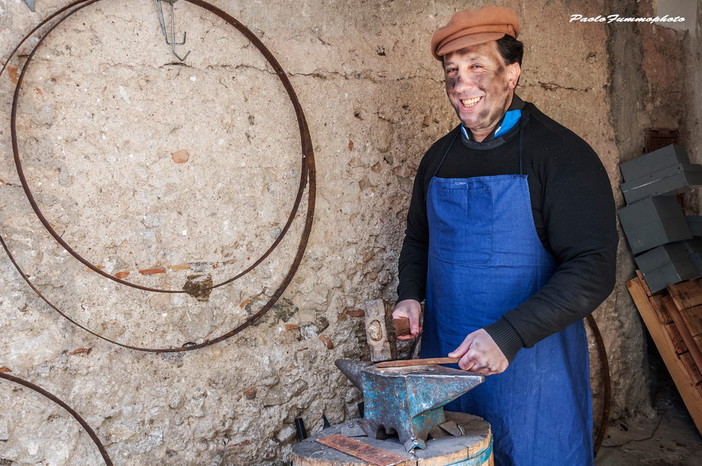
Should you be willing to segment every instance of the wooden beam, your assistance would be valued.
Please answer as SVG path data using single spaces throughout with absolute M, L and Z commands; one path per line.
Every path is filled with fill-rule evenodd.
M 659 322 L 663 324 L 667 324 L 672 323 L 672 318 L 666 309 L 663 302 L 664 295 L 656 295 L 649 298 L 650 303 L 658 318 Z
M 665 306 L 672 318 L 678 331 L 690 354 L 698 370 L 702 368 L 702 352 L 698 347 L 678 308 L 677 308 L 672 299 L 668 301 L 664 301 Z M 702 296 L 702 288 L 698 291 Z
M 668 290 L 675 304 L 678 309 L 685 309 L 702 304 L 702 279 L 695 279 L 674 284 L 667 287 Z
M 686 325 L 690 331 L 690 333 L 694 336 L 702 335 L 702 306 L 696 306 L 691 308 L 681 310 L 680 312 Z
M 640 279 L 642 286 L 643 286 L 646 293 L 648 297 L 652 296 L 652 293 L 646 282 L 642 272 L 641 271 L 637 269 L 636 272 L 637 277 Z
M 676 351 L 667 333 L 660 324 L 642 284 L 638 277 L 626 282 L 627 288 L 669 372 L 698 430 L 702 435 L 702 395 L 694 383 L 681 359 L 677 357 Z

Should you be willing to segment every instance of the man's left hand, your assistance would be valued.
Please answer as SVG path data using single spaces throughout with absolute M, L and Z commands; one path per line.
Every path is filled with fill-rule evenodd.
M 452 357 L 460 357 L 459 366 L 462 370 L 471 371 L 486 376 L 500 373 L 505 371 L 509 364 L 505 356 L 489 334 L 484 329 L 480 329 L 466 336 L 462 344 L 447 356 Z

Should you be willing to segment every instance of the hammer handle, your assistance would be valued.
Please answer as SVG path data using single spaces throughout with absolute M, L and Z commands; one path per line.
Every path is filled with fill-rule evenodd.
M 383 368 L 394 367 L 401 367 L 412 366 L 425 365 L 448 364 L 452 364 L 457 363 L 461 359 L 459 358 L 442 357 L 444 358 L 434 358 L 418 359 L 400 360 L 388 361 L 377 363 L 376 362 L 375 367 Z
M 411 334 L 410 329 L 409 319 L 405 317 L 393 319 L 393 324 L 395 332 L 395 337 L 403 336 Z

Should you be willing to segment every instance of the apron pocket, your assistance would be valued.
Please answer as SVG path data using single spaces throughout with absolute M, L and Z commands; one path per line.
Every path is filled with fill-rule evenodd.
M 487 184 L 466 184 L 462 186 L 455 183 L 449 187 L 445 186 L 438 187 L 434 192 L 435 196 L 430 196 L 428 207 L 433 210 L 434 221 L 430 227 L 430 248 L 442 261 L 461 264 L 482 264 L 489 261 L 493 253 L 493 206 L 491 190 Z

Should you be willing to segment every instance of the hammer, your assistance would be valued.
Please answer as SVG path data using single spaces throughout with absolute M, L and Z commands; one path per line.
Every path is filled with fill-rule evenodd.
M 410 334 L 410 328 L 409 319 L 405 317 L 393 319 L 393 325 L 395 332 L 396 337 L 408 335 Z
M 364 315 L 365 317 L 365 326 L 367 341 L 370 351 L 370 359 L 374 362 L 385 361 L 397 359 L 397 336 L 410 335 L 409 319 L 405 318 L 399 319 L 391 319 L 391 310 L 382 299 L 371 300 L 366 302 Z
M 375 367 L 401 367 L 422 365 L 443 364 L 454 364 L 459 362 L 460 358 L 452 358 L 447 357 L 443 358 L 436 358 L 416 359 L 400 360 L 388 361 L 376 363 Z M 411 334 L 410 329 L 409 318 L 401 318 L 393 319 L 393 325 L 396 337 L 407 335 Z

